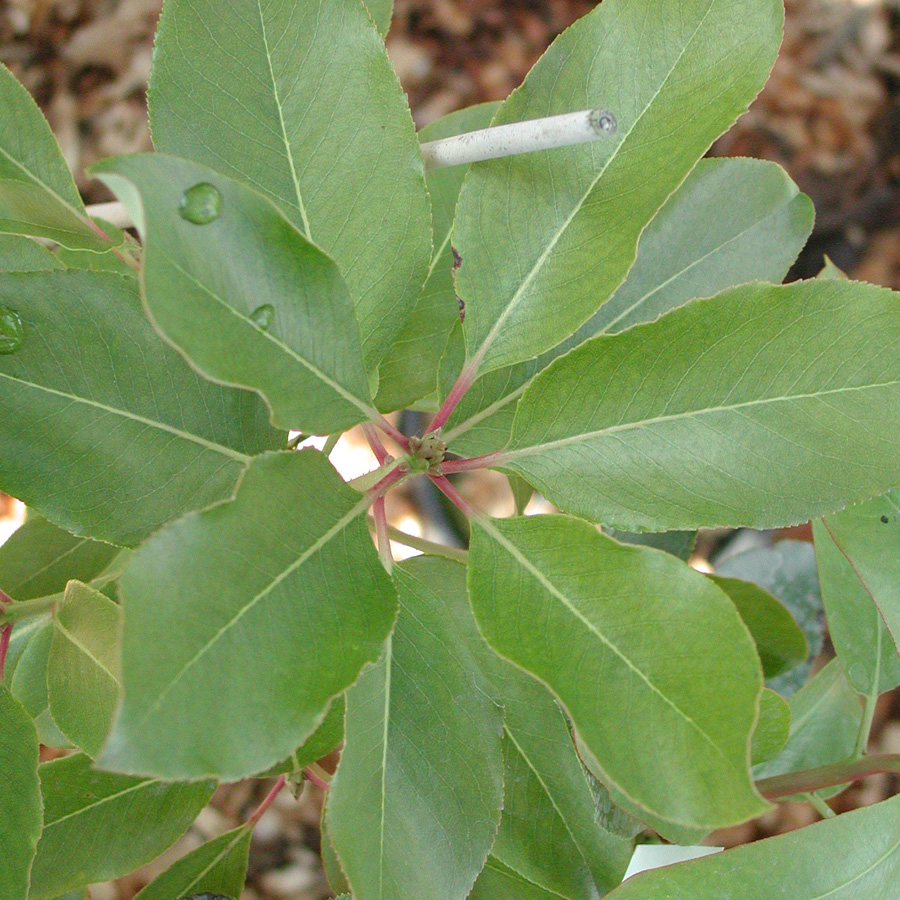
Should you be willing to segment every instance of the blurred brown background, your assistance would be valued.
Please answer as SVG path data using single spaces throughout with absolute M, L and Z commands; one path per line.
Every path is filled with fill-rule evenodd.
M 853 276 L 900 289 L 900 0 L 787 0 L 787 30 L 781 55 L 770 83 L 746 117 L 714 147 L 715 154 L 761 156 L 780 162 L 815 202 L 819 216 L 813 238 L 793 274 L 801 278 L 818 272 L 824 252 Z M 144 102 L 154 30 L 162 0 L 0 0 L 0 58 L 26 85 L 46 113 L 88 201 L 110 200 L 101 185 L 85 180 L 82 169 L 101 157 L 151 149 Z M 395 19 L 387 44 L 420 126 L 471 103 L 506 97 L 557 34 L 597 4 L 583 0 L 396 0 Z M 331 895 L 317 865 L 319 789 L 309 789 L 298 804 L 286 791 L 260 824 L 254 843 L 247 900 L 319 900 Z M 254 785 L 224 788 L 175 852 L 180 853 L 227 829 L 248 814 L 262 794 Z M 747 826 L 718 837 L 729 845 L 813 822 L 818 814 L 802 803 L 780 808 L 757 826 Z M 171 854 L 133 878 L 92 888 L 92 900 L 125 900 L 174 858 Z M 882 750 L 900 751 L 896 698 L 887 696 L 880 705 L 875 741 Z M 872 779 L 838 799 L 835 808 L 870 803 L 899 789 L 888 776 Z M 0 501 L 0 519 L 15 512 Z

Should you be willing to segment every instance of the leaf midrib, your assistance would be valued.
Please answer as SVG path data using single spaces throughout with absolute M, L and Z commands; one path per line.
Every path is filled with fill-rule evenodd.
M 369 507 L 371 501 L 365 497 L 302 553 L 298 558 L 283 570 L 245 604 L 204 643 L 176 674 L 139 721 L 137 728 L 142 727 L 152 715 L 157 712 L 166 698 L 195 664 L 242 618 L 248 613 L 272 591 L 347 527 Z
M 486 518 L 480 518 L 477 523 L 486 531 L 549 593 L 554 597 L 592 634 L 603 644 L 658 697 L 692 728 L 700 735 L 704 742 L 708 744 L 730 769 L 741 775 L 733 761 L 729 759 L 715 741 L 688 713 L 683 710 L 654 684 L 642 669 L 633 662 L 628 656 L 588 619 L 568 597 L 554 585 L 550 578 L 533 563 Z
M 79 816 L 87 814 L 95 810 L 102 805 L 120 798 L 134 792 L 161 782 L 155 779 L 147 779 L 113 794 L 108 795 L 96 801 L 63 816 L 49 823 L 44 825 L 44 833 L 66 821 Z
M 565 438 L 515 449 L 503 453 L 503 461 L 509 460 L 588 441 L 594 439 L 676 421 L 684 420 L 720 412 L 730 412 L 776 404 L 807 400 L 815 400 L 825 397 L 900 386 L 900 380 L 892 381 L 806 393 L 764 398 L 727 405 L 708 407 L 644 419 L 583 433 Z
M 253 325 L 249 318 L 230 305 L 226 300 L 204 284 L 195 276 L 170 256 L 166 256 L 168 262 L 199 289 L 245 325 L 249 326 L 306 369 L 312 375 L 370 419 L 378 419 L 378 414 L 372 406 L 336 382 L 314 364 L 278 338 L 269 331 L 260 329 Z
M 106 665 L 102 662 L 74 635 L 63 625 L 58 616 L 54 621 L 55 625 L 66 639 L 79 651 L 85 656 L 113 682 L 118 687 L 119 681 Z
M 0 371 L 0 377 L 17 384 L 77 403 L 83 404 L 143 425 L 163 431 L 174 436 L 245 464 L 250 462 L 250 457 L 231 448 L 175 427 L 171 425 L 141 416 L 126 409 L 118 409 L 96 400 L 90 400 L 86 397 L 82 397 L 22 378 L 17 378 Z
M 208 440 L 159 421 L 149 419 L 124 409 L 118 409 L 102 403 L 59 390 L 24 379 L 16 378 L 0 371 L 0 378 L 36 390 L 109 413 L 164 432 L 245 464 L 250 462 L 251 457 L 220 444 Z
M 298 206 L 302 219 L 307 240 L 312 241 L 311 231 L 306 209 L 294 160 L 293 152 L 287 132 L 282 103 L 274 71 L 273 62 L 261 0 L 257 0 L 257 7 L 259 14 L 261 33 L 274 99 L 278 114 L 282 138 L 284 145 L 286 158 L 288 163 L 298 202 Z
M 537 276 L 560 240 L 581 210 L 608 169 L 617 158 L 621 151 L 667 84 L 702 28 L 718 0 L 710 0 L 709 6 L 689 38 L 654 93 L 649 99 L 632 125 L 598 173 L 566 219 L 552 236 L 547 246 L 520 285 L 472 358 L 471 363 L 473 368 L 479 366 L 527 289 Z

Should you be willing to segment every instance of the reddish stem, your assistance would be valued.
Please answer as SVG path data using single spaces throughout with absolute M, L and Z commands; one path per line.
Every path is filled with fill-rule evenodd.
M 425 430 L 425 434 L 431 433 L 444 426 L 460 402 L 471 387 L 475 380 L 476 369 L 473 365 L 464 368 L 448 396 L 432 421 Z
M 250 817 L 245 824 L 254 827 L 271 806 L 278 795 L 284 787 L 286 783 L 286 776 L 282 775 L 276 782 L 272 789 L 254 813 Z
M 2 611 L 5 607 L 14 603 L 13 599 L 8 595 L 0 588 L 0 611 Z
M 309 768 L 306 768 L 303 773 L 306 779 L 324 791 L 328 792 L 330 789 L 330 784 L 320 777 L 313 771 Z
M 396 483 L 405 478 L 407 473 L 402 467 L 398 467 L 390 472 L 370 489 L 367 493 L 370 499 L 374 501 L 384 496 Z
M 121 252 L 115 247 L 110 247 L 110 250 L 121 260 L 136 271 L 140 271 L 140 267 L 136 260 L 135 260 L 127 254 Z M 88 223 L 98 236 L 112 244 L 113 240 L 109 236 L 94 220 L 88 217 Z
M 445 476 L 429 475 L 431 480 L 468 518 L 483 518 L 482 513 L 478 510 L 462 496 L 452 483 Z
M 377 431 L 371 423 L 364 423 L 362 429 L 372 451 L 381 466 L 383 466 L 393 460 L 387 451 L 378 435 Z
M 441 463 L 441 469 L 446 474 L 470 471 L 497 466 L 502 464 L 506 457 L 504 453 L 500 452 L 496 452 L 490 454 L 466 459 L 445 461 Z
M 4 677 L 6 660 L 13 627 L 12 623 L 0 629 L 0 682 L 2 682 Z
M 864 757 L 853 761 L 823 766 L 808 770 L 767 778 L 756 782 L 757 790 L 768 799 L 776 799 L 797 794 L 814 793 L 825 788 L 849 783 L 874 774 L 887 773 L 900 774 L 900 754 L 883 754 Z
M 409 439 L 397 428 L 393 425 L 383 416 L 379 415 L 373 424 L 379 428 L 401 447 L 405 452 L 409 452 Z

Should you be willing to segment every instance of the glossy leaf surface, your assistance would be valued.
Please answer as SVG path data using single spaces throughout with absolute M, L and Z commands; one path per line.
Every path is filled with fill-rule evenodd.
M 199 893 L 215 894 L 238 900 L 243 890 L 247 871 L 252 829 L 243 826 L 223 834 L 192 851 L 180 859 L 137 894 L 135 900 L 173 900 Z
M 89 756 L 79 754 L 41 765 L 40 775 L 44 806 L 44 824 L 33 869 L 29 900 L 52 900 L 66 890 L 117 877 L 151 860 L 176 841 L 211 798 L 215 784 L 167 784 L 149 779 L 137 779 L 94 771 Z
M 713 576 L 712 580 L 727 594 L 734 604 L 756 643 L 764 674 L 767 679 L 783 674 L 806 660 L 808 655 L 807 641 L 805 636 L 786 608 L 773 596 L 755 584 L 742 580 Z
M 862 715 L 861 703 L 849 683 L 839 659 L 830 663 L 790 698 L 791 720 L 788 739 L 782 751 L 772 760 L 754 769 L 754 778 L 759 779 L 843 761 L 850 757 L 854 749 Z
M 900 636 L 900 491 L 894 490 L 869 502 L 848 508 L 815 524 L 816 548 L 829 627 L 833 630 L 835 647 L 845 662 L 851 682 L 863 693 L 868 693 L 877 685 L 884 691 L 896 685 L 900 675 L 900 663 L 896 649 Z
M 408 104 L 387 56 L 383 42 L 360 0 L 310 0 L 301 4 L 289 0 L 223 5 L 217 0 L 167 0 L 159 26 L 149 99 L 154 142 L 159 151 L 192 159 L 256 188 L 276 203 L 302 232 L 336 261 L 345 279 L 359 318 L 364 356 L 371 372 L 404 324 L 425 279 L 430 257 L 429 212 L 423 164 Z M 372 11 L 382 27 L 388 20 L 386 4 L 381 0 Z
M 562 701 L 592 758 L 591 767 L 606 785 L 629 798 L 634 806 L 675 825 L 710 829 L 757 815 L 767 807 L 749 783 L 748 746 L 756 715 L 761 676 L 753 643 L 735 610 L 721 590 L 670 554 L 618 544 L 586 523 L 558 515 L 496 521 L 481 520 L 474 526 L 468 585 L 479 626 L 495 650 L 545 681 Z M 680 648 L 677 654 L 658 652 L 662 643 Z
M 582 325 L 622 282 L 634 260 L 639 235 L 715 139 L 735 121 L 762 88 L 777 54 L 784 14 L 780 1 L 762 0 L 749 7 L 739 0 L 658 0 L 651 5 L 608 0 L 561 35 L 497 114 L 496 125 L 582 109 L 607 108 L 618 118 L 616 135 L 580 146 L 507 158 L 473 166 L 461 194 L 453 240 L 463 260 L 456 283 L 467 308 L 465 328 L 468 357 L 487 371 L 523 361 L 552 348 Z
M 529 675 L 498 659 L 494 669 L 493 683 L 504 708 L 504 754 L 505 770 L 504 808 L 499 831 L 492 849 L 492 859 L 505 865 L 527 881 L 571 900 L 591 899 L 620 883 L 633 851 L 632 837 L 615 833 L 610 822 L 601 822 L 601 811 L 591 789 L 590 777 L 579 760 L 567 720 L 547 688 Z
M 2 876 L 0 880 L 0 900 L 23 900 L 28 894 L 31 867 L 42 825 L 41 797 L 38 776 L 39 743 L 35 729 L 27 712 L 4 687 L 0 686 L 0 757 L 3 767 L 3 775 L 0 779 L 0 858 L 2 862 Z
M 665 530 L 724 525 L 762 528 L 795 524 L 842 506 L 849 500 L 881 493 L 900 478 L 900 359 L 891 350 L 900 339 L 900 302 L 893 292 L 854 282 L 803 282 L 786 286 L 748 285 L 681 307 L 656 322 L 617 335 L 594 338 L 554 363 L 533 382 L 520 402 L 504 466 L 525 477 L 552 502 L 571 513 L 627 530 Z
M 267 399 L 277 426 L 321 433 L 343 430 L 367 417 L 371 404 L 352 301 L 336 265 L 296 229 L 270 202 L 254 191 L 203 166 L 158 154 L 144 154 L 103 162 L 92 171 L 114 189 L 129 206 L 144 237 L 143 297 L 149 314 L 161 332 L 207 376 L 222 382 L 256 389 Z M 195 200 L 200 218 L 217 213 L 208 221 L 195 222 L 183 216 Z
M 477 381 L 450 422 L 448 437 L 457 451 L 475 455 L 494 451 L 508 442 L 517 401 L 532 378 L 560 355 L 597 334 L 615 334 L 637 324 L 648 322 L 694 298 L 709 296 L 736 285 L 753 281 L 781 282 L 806 242 L 813 222 L 811 203 L 778 165 L 750 159 L 701 159 L 680 188 L 666 202 L 641 236 L 634 265 L 617 291 L 575 335 L 536 360 L 489 373 Z
M 99 575 L 120 551 L 116 546 L 75 536 L 53 524 L 37 514 L 31 513 L 24 524 L 0 547 L 0 587 L 15 600 L 24 601 L 63 592 L 69 580 L 74 579 L 86 582 Z
M 0 66 L 0 105 L 4 112 L 0 128 L 0 232 L 46 238 L 66 246 L 105 250 L 110 244 L 93 230 L 74 181 L 50 127 L 32 97 L 5 66 Z
M 754 582 L 777 598 L 787 609 L 806 637 L 809 654 L 806 661 L 790 671 L 769 681 L 767 686 L 788 698 L 806 682 L 812 662 L 819 653 L 823 642 L 824 617 L 814 549 L 807 541 L 783 540 L 771 546 L 736 553 L 714 563 L 719 575 Z
M 377 403 L 381 410 L 397 409 L 436 392 L 439 368 L 448 344 L 461 345 L 460 311 L 453 279 L 454 260 L 451 243 L 451 233 L 459 192 L 468 168 L 463 166 L 430 170 L 426 179 L 432 207 L 433 229 L 433 254 L 424 288 L 407 320 L 379 369 L 380 379 Z M 437 140 L 487 127 L 499 107 L 498 103 L 485 103 L 453 113 L 423 128 L 418 134 L 421 142 Z
M 0 304 L 16 308 L 24 327 L 24 342 L 14 353 L 0 356 L 0 486 L 71 532 L 123 544 L 134 544 L 186 510 L 199 508 L 229 496 L 251 455 L 279 445 L 283 437 L 267 425 L 264 405 L 251 393 L 215 386 L 199 376 L 161 340 L 143 314 L 135 282 L 111 274 L 75 272 L 0 275 Z
M 502 714 L 482 671 L 490 653 L 477 631 L 466 596 L 464 567 L 446 560 L 424 556 L 398 567 L 395 575 L 401 603 L 400 617 L 384 656 L 347 694 L 347 742 L 328 800 L 328 831 L 356 900 L 465 900 L 488 855 L 499 821 L 503 795 Z
M 100 763 L 111 769 L 178 779 L 218 776 L 231 780 L 254 774 L 286 758 L 320 723 L 333 699 L 355 681 L 364 665 L 377 659 L 396 615 L 395 589 L 380 564 L 364 519 L 369 500 L 344 484 L 321 453 L 311 450 L 259 456 L 249 467 L 234 501 L 185 517 L 162 530 L 140 548 L 121 580 L 125 622 L 122 663 L 124 699 Z M 240 684 L 240 690 L 223 690 L 225 683 Z
M 105 740 L 120 694 L 119 662 L 120 650 L 121 608 L 98 591 L 77 581 L 71 581 L 66 590 L 64 600 L 56 612 L 53 623 L 53 634 L 47 672 L 48 697 L 51 714 L 56 725 L 72 742 L 93 758 L 97 756 Z
M 611 895 L 610 900 L 776 900 L 788 896 L 793 900 L 894 900 L 900 868 L 900 798 L 894 798 L 869 808 L 857 810 L 791 833 L 737 848 L 696 861 L 641 874 L 629 880 Z

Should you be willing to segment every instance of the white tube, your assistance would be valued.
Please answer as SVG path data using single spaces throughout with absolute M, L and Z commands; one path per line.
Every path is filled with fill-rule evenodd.
M 590 142 L 614 135 L 617 130 L 617 121 L 612 113 L 603 109 L 593 109 L 488 128 L 437 141 L 423 143 L 421 147 L 426 166 L 430 169 L 470 164 L 476 162 Z

